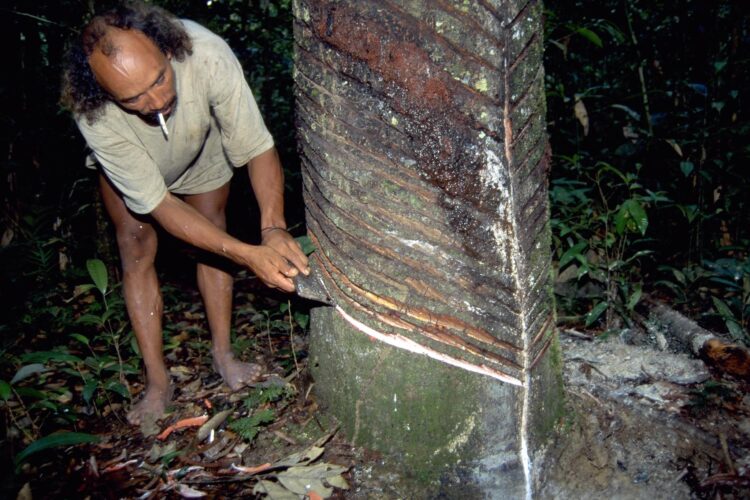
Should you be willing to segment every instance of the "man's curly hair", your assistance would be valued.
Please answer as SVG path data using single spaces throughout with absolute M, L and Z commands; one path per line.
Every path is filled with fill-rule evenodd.
M 142 32 L 165 54 L 169 54 L 179 61 L 192 53 L 192 44 L 189 36 L 175 16 L 163 9 L 137 1 L 127 1 L 94 16 L 82 31 L 79 37 L 70 44 L 64 61 L 61 100 L 61 104 L 76 115 L 82 115 L 92 124 L 101 113 L 104 105 L 109 100 L 109 96 L 97 81 L 89 65 L 88 58 L 97 46 L 104 54 L 110 56 L 118 49 L 107 42 L 106 35 L 111 27 L 126 30 L 136 30 Z

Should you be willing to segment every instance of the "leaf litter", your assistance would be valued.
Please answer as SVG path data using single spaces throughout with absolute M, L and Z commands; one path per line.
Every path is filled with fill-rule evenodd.
M 241 496 L 264 496 L 270 498 L 403 498 L 420 496 L 402 481 L 403 472 L 375 452 L 356 448 L 336 433 L 336 423 L 319 410 L 307 372 L 305 335 L 289 336 L 286 317 L 268 314 L 288 299 L 279 295 L 276 303 L 249 280 L 238 282 L 234 328 L 236 335 L 235 346 L 243 359 L 265 363 L 268 379 L 238 392 L 230 392 L 211 368 L 210 347 L 196 293 L 168 306 L 164 325 L 172 341 L 166 352 L 177 393 L 166 419 L 154 423 L 155 432 L 148 434 L 124 422 L 125 406 L 115 400 L 88 413 L 82 408 L 74 430 L 98 437 L 99 443 L 45 449 L 30 458 L 12 484 L 37 498 L 89 497 L 94 498 L 235 498 Z M 676 369 L 681 364 L 667 360 L 665 352 L 644 356 L 643 350 L 594 340 L 594 335 L 563 335 L 569 412 L 561 425 L 565 439 L 550 447 L 549 477 L 543 491 L 557 498 L 645 497 L 666 498 L 671 494 L 695 498 L 741 498 L 749 489 L 750 405 L 747 383 L 711 373 L 707 380 L 699 368 L 692 372 L 700 378 L 688 380 L 680 373 L 664 377 L 666 365 Z M 231 424 L 270 411 L 273 421 L 258 420 L 254 437 L 248 441 L 232 430 Z M 38 375 L 48 387 L 65 389 L 61 373 L 31 367 L 22 384 Z M 624 362 L 628 356 L 645 362 L 613 372 L 612 354 Z M 143 389 L 137 375 L 129 377 L 132 388 Z M 65 357 L 81 354 L 79 342 Z M 12 393 L 9 387 L 2 393 L 9 404 Z M 155 435 L 170 429 L 170 433 L 161 441 Z M 27 364 L 39 362 L 32 355 Z
M 78 421 L 78 426 L 98 439 L 100 443 L 46 450 L 24 464 L 16 481 L 40 498 L 68 498 L 72 496 L 99 498 L 233 498 L 244 495 L 272 498 L 329 498 L 348 487 L 347 475 L 351 464 L 332 453 L 326 453 L 326 444 L 335 438 L 336 423 L 321 413 L 309 390 L 312 383 L 307 375 L 305 335 L 290 335 L 288 315 L 300 313 L 286 296 L 270 297 L 252 278 L 237 281 L 234 329 L 236 336 L 233 348 L 243 360 L 265 364 L 267 375 L 265 380 L 232 393 L 211 368 L 209 336 L 196 292 L 170 290 L 171 307 L 165 307 L 165 355 L 175 387 L 175 396 L 164 419 L 134 427 L 126 423 L 124 417 L 127 406 L 112 402 L 100 411 Z M 13 382 L 45 374 L 51 382 L 57 374 L 38 362 L 21 371 Z M 259 415 L 251 432 L 243 435 L 232 428 Z M 142 381 L 137 374 L 130 379 L 131 388 L 143 390 Z M 59 438 L 53 444 L 77 443 Z M 174 294 L 180 295 L 182 300 L 174 301 Z

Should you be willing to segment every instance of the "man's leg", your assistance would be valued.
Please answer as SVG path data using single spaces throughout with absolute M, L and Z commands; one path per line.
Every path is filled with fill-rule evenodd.
M 262 374 L 261 366 L 253 364 L 243 363 L 235 359 L 231 351 L 230 338 L 233 278 L 230 274 L 217 266 L 213 255 L 208 255 L 197 264 L 197 283 L 205 305 L 207 318 L 213 341 L 212 352 L 215 368 L 232 390 L 238 390 L 248 383 L 257 380 Z M 219 228 L 226 231 L 226 206 L 229 193 L 229 182 L 222 187 L 207 193 L 184 196 L 184 200 Z
M 162 320 L 163 304 L 154 264 L 157 248 L 157 235 L 155 229 L 145 218 L 139 219 L 127 209 L 122 198 L 104 176 L 100 175 L 100 188 L 105 206 L 115 226 L 123 273 L 123 286 L 125 302 L 129 316 L 146 368 L 146 390 L 140 402 L 133 406 L 127 417 L 132 424 L 139 424 L 146 418 L 155 420 L 162 417 L 172 395 L 172 390 L 162 351 Z

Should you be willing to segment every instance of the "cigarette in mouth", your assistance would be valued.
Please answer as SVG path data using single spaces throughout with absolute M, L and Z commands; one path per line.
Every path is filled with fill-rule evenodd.
M 160 126 L 166 139 L 168 139 L 169 135 L 166 123 L 163 114 L 160 112 L 158 112 L 157 115 Z

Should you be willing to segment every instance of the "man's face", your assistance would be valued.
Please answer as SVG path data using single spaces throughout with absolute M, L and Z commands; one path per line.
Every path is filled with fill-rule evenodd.
M 167 115 L 173 110 L 176 98 L 174 73 L 168 57 L 163 54 L 154 43 L 140 31 L 111 28 L 106 37 L 92 53 L 89 57 L 89 64 L 98 82 L 109 94 L 112 100 L 124 109 L 138 113 L 149 121 L 154 121 L 157 112 Z M 108 57 L 100 49 L 103 43 L 109 43 L 117 49 Z

